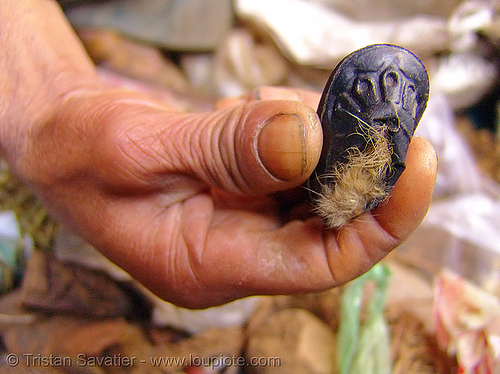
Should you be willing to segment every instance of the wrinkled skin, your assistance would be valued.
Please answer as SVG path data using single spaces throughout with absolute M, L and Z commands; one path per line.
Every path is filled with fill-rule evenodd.
M 413 138 L 407 158 L 407 168 L 393 190 L 388 202 L 337 231 L 323 229 L 320 218 L 300 213 L 308 210 L 301 185 L 310 175 L 318 161 L 322 142 L 321 126 L 315 113 L 320 94 L 286 89 L 264 87 L 243 98 L 223 100 L 211 113 L 182 113 L 162 103 L 136 93 L 109 88 L 98 79 L 94 67 L 55 2 L 48 0 L 1 0 L 0 5 L 0 42 L 3 53 L 0 57 L 0 148 L 11 168 L 42 200 L 57 219 L 73 228 L 104 254 L 162 298 L 185 307 L 200 308 L 216 305 L 253 294 L 281 294 L 321 290 L 341 284 L 365 272 L 403 241 L 421 223 L 430 203 L 437 167 L 436 155 L 430 144 L 422 138 Z M 263 126 L 282 112 L 278 127 Z

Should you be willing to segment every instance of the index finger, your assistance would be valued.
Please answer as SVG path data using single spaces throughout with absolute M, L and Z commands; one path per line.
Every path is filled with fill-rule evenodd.
M 410 144 L 407 156 L 407 167 L 392 190 L 388 201 L 377 208 L 360 216 L 350 224 L 340 229 L 336 235 L 336 245 L 337 251 L 330 252 L 329 262 L 332 273 L 336 282 L 343 283 L 360 275 L 369 269 L 405 240 L 418 226 L 425 216 L 430 205 L 437 173 L 437 156 L 431 144 L 425 138 L 415 137 Z
M 216 109 L 221 109 L 235 106 L 245 102 L 249 102 L 261 100 L 276 100 L 299 101 L 315 109 L 316 111 L 321 97 L 320 93 L 308 90 L 283 87 L 262 86 L 245 95 L 240 97 L 221 99 L 216 105 Z

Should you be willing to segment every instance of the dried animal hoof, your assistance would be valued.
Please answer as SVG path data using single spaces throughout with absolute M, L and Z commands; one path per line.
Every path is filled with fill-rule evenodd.
M 320 160 L 308 183 L 311 197 L 315 205 L 316 213 L 322 217 L 329 228 L 340 227 L 353 218 L 377 206 L 386 199 L 392 188 L 405 168 L 406 155 L 410 141 L 427 104 L 429 88 L 428 76 L 425 68 L 418 58 L 406 49 L 392 45 L 383 44 L 369 46 L 354 52 L 342 60 L 333 71 L 325 88 L 318 110 L 324 134 L 323 147 Z

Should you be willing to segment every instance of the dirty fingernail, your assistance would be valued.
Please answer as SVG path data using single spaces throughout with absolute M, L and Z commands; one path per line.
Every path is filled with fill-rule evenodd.
M 307 159 L 304 124 L 299 116 L 295 114 L 279 114 L 268 119 L 260 131 L 257 144 L 258 154 L 262 163 L 269 173 L 280 180 L 289 181 L 302 177 L 306 171 Z

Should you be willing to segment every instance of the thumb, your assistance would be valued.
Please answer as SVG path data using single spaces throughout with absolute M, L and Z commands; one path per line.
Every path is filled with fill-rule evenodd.
M 318 117 L 313 109 L 299 102 L 287 101 L 258 101 L 260 102 L 245 103 L 238 106 L 209 113 L 188 114 L 168 116 L 162 126 L 167 130 L 162 132 L 158 142 L 164 145 L 165 159 L 170 159 L 175 169 L 170 172 L 192 174 L 211 186 L 235 193 L 254 194 L 264 194 L 297 186 L 306 180 L 312 172 L 319 159 L 322 143 L 322 132 Z
M 99 178 L 103 178 L 114 187 L 133 186 L 142 188 L 171 186 L 173 177 L 182 184 L 180 176 L 189 176 L 211 187 L 238 194 L 261 195 L 294 187 L 304 182 L 313 171 L 319 159 L 322 146 L 322 131 L 318 116 L 312 108 L 298 101 L 268 100 L 246 102 L 227 108 L 205 113 L 186 113 L 178 111 L 134 93 L 118 91 L 106 91 L 70 96 L 58 111 L 58 123 L 73 124 L 61 126 L 58 135 L 48 131 L 49 147 L 57 139 L 58 143 L 71 144 L 71 154 L 76 154 L 78 148 L 82 150 L 81 157 L 71 157 L 78 162 L 78 170 L 85 167 L 86 160 L 91 159 L 90 164 L 98 163 Z

